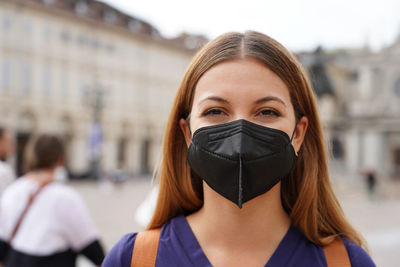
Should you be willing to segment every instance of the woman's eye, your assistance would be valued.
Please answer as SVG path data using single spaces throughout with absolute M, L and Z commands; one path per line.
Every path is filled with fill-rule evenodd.
M 279 117 L 280 115 L 280 113 L 274 110 L 270 109 L 264 109 L 266 110 L 262 110 L 260 113 L 261 115 L 266 116 L 274 116 Z
M 221 115 L 225 113 L 223 111 L 219 109 L 213 109 L 215 108 L 211 109 L 210 109 L 204 112 L 203 115 L 203 116 L 214 115 Z

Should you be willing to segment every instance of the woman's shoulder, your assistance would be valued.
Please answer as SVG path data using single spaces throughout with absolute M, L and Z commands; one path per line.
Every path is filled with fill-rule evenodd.
M 15 201 L 15 198 L 20 199 L 22 194 L 23 195 L 30 193 L 33 189 L 34 188 L 30 182 L 22 177 L 18 179 L 9 184 L 2 193 L 2 200 L 7 199 L 11 201 Z
M 131 233 L 124 235 L 113 247 L 106 256 L 103 263 L 102 267 L 128 267 L 131 265 L 131 261 L 134 244 L 136 239 L 137 233 Z
M 374 267 L 376 266 L 368 254 L 362 247 L 347 239 L 342 239 L 345 246 L 347 250 L 348 254 L 351 264 L 352 267 Z

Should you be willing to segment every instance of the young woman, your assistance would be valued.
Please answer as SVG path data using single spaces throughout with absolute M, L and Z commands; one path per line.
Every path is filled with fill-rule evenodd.
M 361 237 L 348 223 L 332 190 L 329 180 L 322 133 L 313 92 L 304 72 L 295 58 L 279 43 L 267 36 L 260 33 L 250 31 L 245 33 L 227 33 L 208 43 L 195 57 L 186 72 L 177 93 L 166 130 L 163 148 L 163 159 L 160 168 L 160 190 L 156 210 L 148 229 L 161 229 L 161 233 L 149 230 L 146 235 L 133 233 L 124 236 L 107 255 L 103 267 L 143 266 L 142 255 L 155 250 L 154 261 L 147 266 L 325 266 L 332 266 L 324 248 L 332 248 L 334 244 L 342 244 L 344 253 L 334 254 L 348 260 L 352 266 L 375 266 L 363 248 L 364 244 Z M 144 243 L 143 239 L 156 244 L 154 248 Z
M 104 257 L 103 249 L 99 242 L 97 232 L 81 197 L 72 188 L 54 181 L 54 172 L 57 166 L 64 165 L 64 147 L 61 139 L 54 135 L 48 134 L 42 134 L 30 141 L 25 157 L 28 173 L 16 181 L 7 188 L 1 198 L 0 237 L 0 262 L 6 267 L 75 267 L 77 254 L 82 254 L 89 258 L 94 264 L 100 266 Z

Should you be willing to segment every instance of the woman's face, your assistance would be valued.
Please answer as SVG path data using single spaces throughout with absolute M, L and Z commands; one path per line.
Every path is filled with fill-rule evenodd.
M 192 133 L 202 127 L 244 119 L 263 126 L 278 129 L 284 132 L 291 138 L 295 129 L 295 134 L 292 143 L 296 152 L 299 150 L 305 134 L 308 122 L 306 117 L 302 117 L 297 124 L 296 131 L 295 128 L 296 122 L 294 110 L 288 89 L 284 82 L 274 73 L 261 63 L 254 59 L 246 59 L 242 60 L 232 60 L 223 62 L 214 66 L 203 75 L 198 82 L 195 91 L 190 118 L 190 129 Z M 180 119 L 180 126 L 184 134 L 187 145 L 189 145 L 191 140 L 190 132 L 186 120 Z

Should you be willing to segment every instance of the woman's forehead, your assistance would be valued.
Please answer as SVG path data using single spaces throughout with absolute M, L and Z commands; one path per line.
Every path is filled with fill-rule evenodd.
M 206 98 L 214 96 L 228 98 L 257 99 L 262 97 L 273 96 L 278 97 L 288 104 L 290 103 L 290 96 L 289 91 L 285 83 L 273 72 L 262 63 L 254 59 L 240 59 L 234 60 L 225 61 L 214 66 L 207 71 L 199 80 L 195 89 L 194 102 L 198 103 Z

